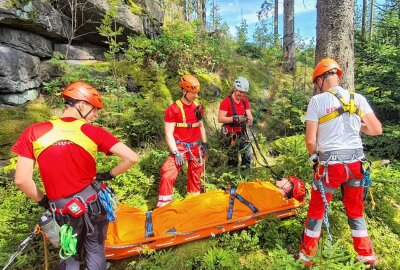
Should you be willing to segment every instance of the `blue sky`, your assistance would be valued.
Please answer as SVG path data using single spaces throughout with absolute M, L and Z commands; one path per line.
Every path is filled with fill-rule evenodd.
M 251 41 L 255 27 L 258 20 L 256 12 L 260 10 L 263 0 L 214 0 L 220 7 L 220 13 L 223 19 L 222 21 L 226 21 L 230 28 L 230 32 L 235 36 L 236 32 L 235 26 L 239 25 L 241 18 L 241 13 L 243 14 L 243 18 L 246 19 L 248 27 L 248 39 Z M 300 34 L 301 37 L 308 40 L 316 37 L 316 4 L 317 0 L 295 0 L 295 32 Z M 283 30 L 283 0 L 279 0 L 279 31 L 281 37 Z M 376 3 L 381 4 L 385 1 L 383 0 L 377 0 Z M 357 4 L 361 5 L 361 0 L 356 0 Z
M 220 7 L 220 13 L 224 21 L 226 21 L 230 28 L 231 33 L 235 35 L 236 31 L 235 26 L 239 25 L 241 18 L 241 13 L 243 14 L 243 18 L 246 19 L 248 27 L 248 38 L 251 39 L 258 19 L 257 16 L 257 11 L 259 11 L 263 0 L 214 0 Z M 310 39 L 316 35 L 316 0 L 295 0 L 295 31 L 300 33 L 303 38 Z M 279 0 L 279 32 L 282 33 L 283 20 L 282 16 L 283 10 L 283 0 Z

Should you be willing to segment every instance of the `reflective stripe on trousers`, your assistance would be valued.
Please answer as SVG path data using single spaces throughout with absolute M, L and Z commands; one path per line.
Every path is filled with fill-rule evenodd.
M 364 188 L 359 186 L 357 180 L 363 178 L 361 167 L 361 162 L 357 162 L 346 164 L 351 173 L 350 175 L 343 164 L 333 164 L 328 166 L 327 174 L 328 172 L 329 183 L 326 182 L 326 179 L 322 179 L 324 187 L 326 187 L 326 200 L 330 202 L 336 189 L 343 185 L 343 202 L 350 227 L 352 231 L 353 243 L 355 251 L 361 256 L 373 256 L 374 254 L 372 243 L 368 235 L 365 221 L 363 214 L 364 203 L 362 196 Z M 305 224 L 305 232 L 304 232 L 300 251 L 307 256 L 314 256 L 316 252 L 319 238 L 324 211 L 325 210 L 320 191 L 313 187 L 311 194 L 311 200 L 309 204 L 308 212 Z M 322 175 L 326 166 L 320 166 L 318 173 Z M 348 181 L 355 177 L 356 181 Z M 336 224 L 331 224 L 332 228 Z M 318 179 L 318 175 L 314 176 Z
M 187 186 L 187 193 L 200 193 L 201 189 L 201 176 L 204 167 L 201 161 L 201 150 L 199 145 L 193 146 L 190 152 L 186 152 L 186 147 L 178 143 L 178 151 L 183 154 L 184 159 L 188 162 L 187 179 L 188 177 Z M 161 176 L 159 192 L 159 198 L 157 206 L 162 206 L 172 202 L 172 197 L 174 185 L 181 167 L 178 167 L 175 163 L 175 157 L 171 154 L 166 160 L 163 165 L 161 169 Z

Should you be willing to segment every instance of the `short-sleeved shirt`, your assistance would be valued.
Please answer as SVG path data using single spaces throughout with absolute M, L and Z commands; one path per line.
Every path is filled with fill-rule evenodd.
M 201 140 L 201 136 L 200 127 L 175 127 L 173 135 L 175 139 L 182 142 L 191 143 Z M 179 107 L 175 102 L 166 109 L 165 114 L 165 122 L 170 123 L 183 123 L 183 118 L 182 113 Z M 197 118 L 195 113 L 197 105 L 193 103 L 189 105 L 182 103 L 186 118 L 186 123 L 191 124 L 199 122 Z
M 39 156 L 37 160 L 41 177 L 45 188 L 46 194 L 49 199 L 53 200 L 70 196 L 80 191 L 92 183 L 96 173 L 96 162 L 90 154 L 80 146 L 68 141 L 58 141 L 44 150 Z M 53 126 L 51 122 L 43 122 L 29 126 L 20 136 L 12 148 L 12 151 L 20 156 L 35 160 L 32 143 L 51 130 Z M 97 145 L 98 151 L 108 154 L 111 147 L 120 141 L 104 129 L 100 127 L 86 123 L 81 126 L 81 131 Z M 78 119 L 70 117 L 60 119 L 66 122 L 71 122 Z
M 360 134 L 361 124 L 361 118 L 356 114 L 345 113 L 329 121 L 318 125 L 317 138 L 317 151 L 322 152 L 338 150 L 357 149 L 363 148 Z M 309 102 L 306 117 L 306 121 L 311 121 L 318 122 L 318 119 L 328 114 L 337 108 L 342 106 L 341 102 L 332 94 L 328 92 L 326 92 L 313 96 Z M 354 101 L 355 99 L 355 105 L 365 114 L 371 113 L 373 112 L 365 97 L 355 92 Z M 341 95 L 346 101 L 350 101 L 350 92 L 339 86 L 331 88 Z
M 233 98 L 232 98 L 234 106 L 236 111 L 236 115 L 243 116 L 247 115 L 246 114 L 246 110 L 250 110 L 250 105 L 248 100 L 246 97 L 242 97 L 244 98 L 238 102 L 235 102 Z M 224 98 L 220 105 L 220 106 L 219 110 L 227 112 L 226 116 L 229 117 L 233 116 L 234 113 L 231 104 L 230 100 L 230 96 L 229 96 L 225 98 Z M 233 126 L 228 124 L 226 125 L 225 125 L 228 132 L 241 132 L 242 128 L 239 126 Z

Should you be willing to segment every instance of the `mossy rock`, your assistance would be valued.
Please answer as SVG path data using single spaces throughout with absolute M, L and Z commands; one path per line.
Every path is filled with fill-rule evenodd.
M 10 149 L 24 129 L 33 123 L 44 121 L 49 119 L 51 115 L 50 109 L 46 105 L 42 99 L 39 99 L 21 106 L 10 108 L 0 108 L 0 117 L 2 120 L 2 127 L 0 130 L 0 160 L 10 159 L 11 153 Z

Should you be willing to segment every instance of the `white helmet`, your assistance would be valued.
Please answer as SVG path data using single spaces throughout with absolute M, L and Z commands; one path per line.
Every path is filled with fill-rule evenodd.
M 239 78 L 235 79 L 233 86 L 235 89 L 244 92 L 248 92 L 249 90 L 249 83 L 247 79 L 242 77 L 237 77 Z

